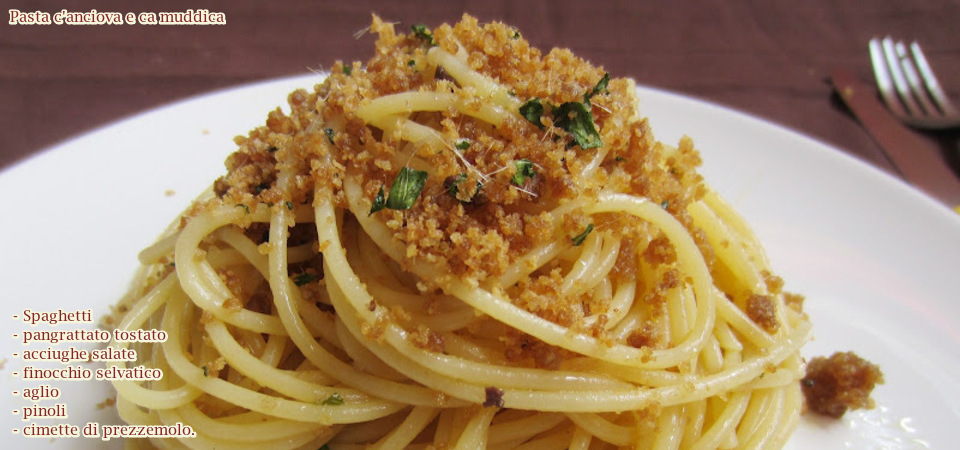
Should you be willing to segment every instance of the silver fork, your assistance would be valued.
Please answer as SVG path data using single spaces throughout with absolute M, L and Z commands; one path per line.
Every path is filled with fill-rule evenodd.
M 901 41 L 895 41 L 889 37 L 881 39 L 875 38 L 870 41 L 869 46 L 873 68 L 879 90 L 890 111 L 904 123 L 917 128 L 932 129 L 944 129 L 960 127 L 960 113 L 947 97 L 918 44 L 913 41 L 909 46 L 909 53 L 906 45 Z

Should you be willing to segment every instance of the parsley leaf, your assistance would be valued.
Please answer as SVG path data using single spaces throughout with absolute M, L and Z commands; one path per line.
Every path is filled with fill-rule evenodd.
M 285 201 L 285 205 L 289 211 L 294 209 L 294 207 L 293 203 L 289 201 Z
M 294 278 L 294 281 L 297 286 L 302 286 L 310 283 L 318 279 L 316 275 L 308 273 L 301 273 Z
M 515 162 L 516 170 L 515 175 L 511 178 L 511 182 L 518 186 L 522 186 L 528 178 L 533 178 L 536 174 L 535 167 L 533 163 L 527 159 L 522 159 Z
M 410 208 L 419 196 L 424 186 L 425 181 L 427 177 L 427 172 L 411 169 L 407 167 L 403 167 L 394 180 L 388 197 L 386 203 L 387 208 L 398 210 L 405 210 Z
M 330 396 L 320 403 L 324 405 L 339 406 L 344 404 L 344 399 L 339 393 L 335 393 Z
M 416 24 L 411 26 L 411 28 L 415 36 L 426 43 L 430 46 L 435 46 L 437 45 L 430 29 L 426 28 L 426 26 L 422 24 Z
M 342 67 L 342 71 L 344 75 L 351 76 L 352 74 L 352 66 L 345 64 Z
M 579 234 L 570 239 L 574 246 L 580 246 L 594 228 L 594 226 L 592 223 L 587 226 L 585 230 Z
M 544 112 L 544 108 L 539 98 L 534 98 L 527 101 L 519 107 L 519 112 L 524 118 L 543 130 L 544 126 L 540 120 Z
M 574 102 L 567 102 L 560 105 L 554 112 L 554 121 L 555 125 L 571 134 L 575 143 L 583 149 L 587 149 L 600 147 L 602 144 L 599 134 L 595 127 L 591 112 L 584 103 Z
M 378 192 L 374 200 L 370 211 L 368 215 L 371 215 L 385 208 L 385 199 L 384 190 L 382 186 Z
M 334 138 L 334 130 L 331 128 L 325 128 L 324 131 L 330 143 L 330 144 L 335 145 Z
M 455 147 L 460 150 L 465 150 L 469 148 L 471 144 L 469 140 L 465 139 L 460 139 L 456 142 Z
M 385 201 L 382 187 L 375 198 L 369 215 L 386 208 L 397 210 L 403 210 L 410 209 L 422 191 L 428 172 L 411 169 L 405 166 L 401 169 L 391 185 L 390 191 Z
M 454 197 L 457 197 L 459 184 L 467 179 L 467 175 L 465 173 L 461 173 L 457 175 L 450 177 L 446 180 L 445 184 L 447 188 L 447 192 Z
M 605 73 L 601 79 L 588 93 L 584 94 L 584 102 L 589 104 L 591 98 L 596 95 L 602 93 L 608 92 L 607 88 L 610 78 L 609 73 Z

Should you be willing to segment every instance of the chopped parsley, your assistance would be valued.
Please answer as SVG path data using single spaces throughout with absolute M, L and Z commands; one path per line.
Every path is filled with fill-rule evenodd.
M 584 149 L 596 148 L 602 145 L 600 137 L 596 129 L 591 113 L 586 104 L 577 102 L 566 102 L 559 106 L 554 112 L 554 121 L 555 125 L 571 134 L 574 143 Z
M 334 393 L 322 401 L 321 404 L 326 405 L 335 406 L 339 406 L 344 404 L 344 400 L 342 396 L 338 393 Z
M 391 186 L 389 194 L 384 201 L 384 192 L 382 186 L 373 202 L 370 213 L 372 214 L 385 208 L 397 210 L 403 210 L 410 209 L 422 191 L 428 172 L 411 169 L 405 166 L 400 171 Z
M 205 365 L 203 366 L 202 367 L 203 375 L 204 377 L 208 377 L 209 375 L 208 367 Z
M 381 186 L 374 200 L 370 211 L 368 215 L 371 215 L 385 208 L 385 196 L 383 187 Z
M 520 32 L 516 30 L 512 36 L 512 40 L 513 38 L 515 40 L 520 38 L 521 36 Z
M 415 37 L 423 41 L 430 46 L 435 46 L 437 45 L 432 34 L 431 30 L 422 24 L 417 24 L 410 26 L 413 32 Z
M 335 145 L 334 138 L 334 130 L 331 128 L 325 128 L 324 131 L 327 137 L 330 144 Z
M 294 207 L 293 203 L 289 201 L 285 201 L 285 205 L 289 211 L 294 209 Z
M 447 188 L 447 192 L 454 197 L 457 197 L 459 184 L 467 179 L 467 175 L 465 173 L 461 173 L 457 175 L 450 177 L 446 180 L 445 184 Z
M 240 204 L 235 205 L 238 207 L 242 207 L 245 211 L 245 212 L 249 214 L 250 213 L 250 209 L 248 205 L 240 203 Z
M 579 246 L 584 242 L 587 237 L 592 231 L 594 229 L 594 225 L 591 223 L 586 227 L 584 231 L 570 239 L 574 246 Z
M 519 114 L 527 120 L 542 129 L 545 127 L 542 123 L 540 119 L 544 112 L 544 108 L 539 98 L 534 98 L 527 101 L 519 107 Z
M 460 150 L 465 150 L 469 148 L 471 144 L 469 140 L 465 139 L 460 139 L 456 142 L 455 147 Z
M 464 173 L 460 173 L 454 176 L 450 176 L 445 179 L 443 185 L 449 195 L 465 204 L 479 204 L 485 202 L 485 197 L 481 192 L 483 188 L 483 181 L 476 181 L 474 191 L 465 190 L 461 192 L 461 186 L 463 182 L 467 180 L 468 176 Z
M 670 204 L 669 200 L 664 200 L 660 205 L 663 209 L 667 210 Z
M 533 163 L 527 159 L 522 159 L 515 162 L 516 171 L 511 180 L 511 182 L 518 186 L 523 186 L 527 179 L 534 177 L 536 174 L 535 167 Z
M 595 85 L 593 89 L 584 95 L 584 102 L 589 104 L 591 98 L 596 95 L 602 93 L 608 92 L 607 88 L 610 78 L 609 73 L 605 73 L 601 80 Z
M 400 210 L 409 209 L 420 195 L 427 177 L 427 172 L 411 169 L 407 167 L 403 167 L 394 180 L 388 197 L 386 201 L 386 207 L 391 209 Z
M 590 100 L 593 96 L 606 92 L 609 81 L 609 72 L 605 74 L 592 89 L 584 94 L 584 102 L 566 102 L 557 107 L 548 104 L 555 126 L 569 133 L 573 139 L 568 146 L 578 145 L 583 149 L 588 149 L 600 147 L 602 143 L 590 110 Z M 544 128 L 541 119 L 545 112 L 545 107 L 539 98 L 533 98 L 522 104 L 519 108 L 519 113 L 527 120 L 542 129 Z
M 271 153 L 275 152 L 279 149 L 278 148 L 274 146 L 270 146 L 268 149 L 268 152 Z
M 298 286 L 302 286 L 310 283 L 317 280 L 319 276 L 309 273 L 301 273 L 294 278 L 294 283 Z
M 342 71 L 344 75 L 351 76 L 352 74 L 352 66 L 345 64 L 344 64 L 342 68 Z
M 407 63 L 408 66 L 412 67 L 416 65 L 416 61 L 412 59 L 407 62 Z

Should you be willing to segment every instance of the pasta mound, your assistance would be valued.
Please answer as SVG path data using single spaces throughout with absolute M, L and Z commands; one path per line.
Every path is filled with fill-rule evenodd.
M 560 48 L 544 54 L 529 45 L 516 29 L 500 23 L 481 24 L 466 14 L 459 23 L 430 29 L 417 24 L 405 35 L 375 16 L 370 30 L 378 34 L 374 57 L 365 64 L 339 62 L 313 91 L 299 90 L 288 95 L 289 111 L 271 110 L 264 125 L 235 140 L 239 148 L 226 161 L 227 171 L 158 242 L 141 253 L 142 268 L 116 322 L 119 329 L 161 328 L 169 332 L 168 342 L 133 344 L 142 359 L 165 371 L 165 379 L 148 382 L 117 381 L 117 410 L 127 423 L 189 424 L 198 434 L 181 442 L 195 448 L 361 448 L 513 448 L 669 447 L 673 444 L 704 448 L 781 445 L 790 435 L 802 409 L 800 349 L 812 332 L 799 296 L 786 293 L 750 229 L 696 172 L 702 160 L 688 137 L 673 146 L 657 141 L 639 110 L 633 81 L 615 77 Z M 158 446 L 182 443 L 155 438 Z

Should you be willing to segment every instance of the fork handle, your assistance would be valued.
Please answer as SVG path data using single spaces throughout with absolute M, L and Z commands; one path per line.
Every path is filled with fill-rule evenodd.
M 871 88 L 867 87 L 858 77 L 849 70 L 839 69 L 832 73 L 831 80 L 837 93 L 880 147 L 902 178 L 917 188 L 960 212 L 960 181 L 949 167 L 944 159 L 938 146 L 920 136 L 900 123 L 879 101 Z

